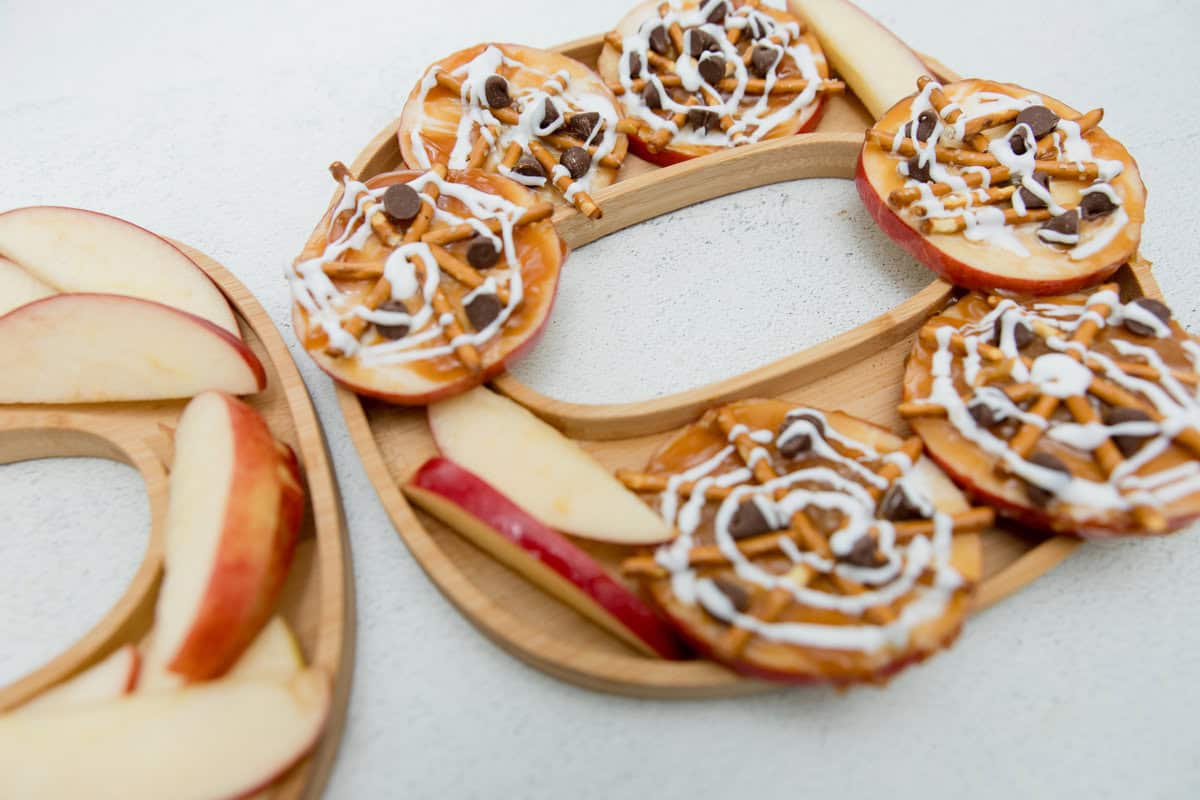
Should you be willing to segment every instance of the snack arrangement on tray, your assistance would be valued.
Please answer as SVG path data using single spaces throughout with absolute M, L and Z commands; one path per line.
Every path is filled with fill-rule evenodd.
M 422 465 L 406 463 L 402 487 L 410 502 L 648 657 L 707 658 L 745 675 L 779 681 L 878 682 L 952 644 L 984 578 L 982 537 L 1001 524 L 1068 536 L 1163 535 L 1200 516 L 1200 344 L 1173 320 L 1169 307 L 1128 282 L 1099 285 L 1127 264 L 1136 264 L 1146 196 L 1135 160 L 1101 126 L 1103 109 L 1082 113 L 1045 94 L 980 78 L 942 83 L 909 49 L 847 2 L 794 0 L 786 12 L 750 0 L 678 0 L 638 4 L 582 60 L 518 45 L 484 43 L 441 59 L 420 75 L 401 111 L 396 133 L 402 163 L 361 179 L 335 163 L 339 192 L 289 273 L 299 337 L 321 367 L 354 392 L 404 405 L 433 402 L 419 422 L 439 454 Z M 916 334 L 892 407 L 915 434 L 907 437 L 846 413 L 779 399 L 719 397 L 689 421 L 634 431 L 658 435 L 648 460 L 606 464 L 514 400 L 483 388 L 546 322 L 566 252 L 554 224 L 601 225 L 608 187 L 630 175 L 703 173 L 707 155 L 803 138 L 848 88 L 876 121 L 862 139 L 855 181 L 867 209 L 886 233 L 956 288 Z M 876 55 L 860 66 L 853 54 L 868 45 Z

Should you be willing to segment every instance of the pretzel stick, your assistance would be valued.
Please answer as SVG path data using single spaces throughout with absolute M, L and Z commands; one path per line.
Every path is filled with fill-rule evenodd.
M 893 207 L 904 207 L 922 198 L 920 187 L 907 187 L 895 190 L 889 194 L 888 203 Z M 1010 179 L 1011 175 L 1009 169 L 1005 167 L 993 167 L 988 172 L 988 185 L 1002 183 Z M 954 193 L 956 189 L 948 184 L 935 182 L 924 184 L 934 196 L 943 196 Z M 970 172 L 960 176 L 969 188 L 979 188 L 983 182 L 983 174 L 976 172 Z
M 1104 112 L 1102 108 L 1092 110 L 1071 121 L 1075 122 L 1079 127 L 1081 135 L 1097 127 L 1103 118 Z M 1058 148 L 1054 143 L 1056 130 L 1038 140 L 1036 158 L 1040 160 L 1059 156 Z
M 970 206 L 983 205 L 995 205 L 1009 200 L 1016 191 L 1016 187 L 1012 186 L 994 187 L 979 191 L 983 193 L 982 197 L 973 193 L 969 195 L 951 195 L 941 202 L 944 209 L 951 210 Z M 928 215 L 929 211 L 925 206 L 917 204 L 913 211 L 915 216 L 922 218 Z
M 977 133 L 965 138 L 964 142 L 974 150 L 978 152 L 987 152 L 989 148 L 991 140 L 985 135 L 981 133 Z
M 484 136 L 484 128 L 479 128 L 477 137 L 468 156 L 467 165 L 468 168 L 477 168 L 481 167 L 486 159 L 491 147 L 491 143 L 488 136 Z M 497 132 L 492 129 L 490 137 L 494 140 Z
M 440 268 L 455 279 L 472 289 L 478 288 L 484 284 L 485 280 L 474 267 L 438 245 L 430 245 L 430 249 L 434 256 Z M 508 288 L 497 285 L 496 294 L 501 303 L 508 304 Z
M 616 130 L 618 134 L 637 135 L 644 126 L 643 122 L 635 118 L 623 118 L 617 121 Z
M 800 94 L 808 88 L 809 84 L 808 80 L 797 78 L 777 80 L 770 88 L 772 95 Z M 744 95 L 760 95 L 765 93 L 767 88 L 765 79 L 751 78 L 746 80 Z M 845 83 L 839 80 L 825 79 L 819 82 L 818 91 L 839 94 L 845 92 Z M 738 80 L 734 78 L 724 78 L 715 85 L 717 89 L 724 92 L 732 92 L 738 88 Z
M 469 224 L 464 223 L 456 226 L 450 226 L 430 232 L 422 236 L 420 240 L 428 244 L 446 245 L 476 236 L 479 232 L 476 227 Z M 522 226 L 549 218 L 553 212 L 553 206 L 550 202 L 541 201 L 525 209 L 521 217 L 514 222 L 514 226 Z M 483 221 L 484 226 L 493 234 L 499 234 L 503 227 L 498 219 L 491 218 Z
M 465 317 L 465 312 L 460 304 L 456 303 L 452 304 L 439 285 L 432 299 L 432 306 L 440 318 L 447 316 L 451 317 L 443 327 L 443 334 L 448 342 L 452 343 L 456 339 L 464 334 L 469 325 Z M 467 369 L 473 373 L 477 373 L 481 368 L 481 362 L 479 353 L 476 347 L 470 342 L 454 345 L 455 354 Z
M 378 239 L 387 246 L 394 247 L 400 243 L 400 235 L 382 210 L 378 201 L 371 199 L 363 210 L 364 215 Z M 356 181 L 355 177 L 341 161 L 334 161 L 329 168 L 332 175 L 337 182 L 344 185 L 347 180 Z M 368 192 L 359 192 L 355 198 L 355 207 Z
M 940 85 L 935 83 L 929 94 L 929 100 L 935 111 L 945 122 L 953 124 L 962 113 L 961 108 L 956 106 L 948 113 L 944 111 L 951 103 L 945 94 Z M 917 78 L 918 89 L 923 90 L 927 84 L 934 81 L 928 76 L 923 75 Z
M 673 45 L 677 53 L 682 56 L 685 52 L 682 28 L 677 22 L 672 22 L 668 29 L 668 34 Z
M 731 44 L 736 46 L 740 41 L 744 28 L 735 28 L 727 33 L 727 38 Z M 742 5 L 743 8 L 757 9 L 760 6 L 758 0 L 747 0 Z
M 681 111 L 674 114 L 671 119 L 676 130 L 672 131 L 669 127 L 659 128 L 647 143 L 647 149 L 652 153 L 658 153 L 667 145 L 676 132 L 686 124 L 687 118 L 687 113 Z M 700 101 L 694 96 L 689 96 L 685 102 L 686 106 L 695 106 Z
M 440 70 L 435 75 L 437 83 L 444 89 L 461 98 L 462 92 L 462 83 L 447 72 Z M 499 121 L 507 125 L 519 125 L 519 114 L 511 108 L 489 108 L 485 109 L 492 114 Z
M 1161 422 L 1163 417 L 1154 406 L 1116 384 L 1096 376 L 1088 390 L 1102 400 L 1114 406 L 1137 409 L 1145 413 L 1154 421 Z M 1175 441 L 1188 449 L 1196 456 L 1200 458 L 1200 430 L 1193 428 L 1185 428 L 1175 436 Z
M 575 182 L 565 170 L 558 172 L 558 177 L 552 179 L 555 186 L 565 197 L 572 196 L 571 202 L 580 212 L 590 219 L 597 219 L 602 216 L 602 212 L 589 195 L 583 191 L 576 191 L 570 194 Z M 557 164 L 551 154 L 537 140 L 530 140 L 529 145 L 530 151 L 542 166 L 547 175 L 554 175 Z
M 565 134 L 549 134 L 541 138 L 548 144 L 561 150 L 565 150 L 571 147 L 580 147 L 586 150 L 589 154 L 594 156 L 599 148 L 594 145 L 587 145 L 581 140 Z M 603 167 L 615 169 L 621 167 L 622 161 L 616 157 L 614 148 L 614 154 L 607 155 L 597 160 L 598 164 Z
M 768 623 L 776 619 L 787 607 L 791 600 L 791 592 L 781 587 L 776 587 L 759 596 L 753 603 L 748 613 L 760 620 Z M 736 658 L 744 648 L 753 634 L 749 629 L 732 624 L 716 646 L 716 650 L 728 659 Z
M 926 235 L 935 234 L 947 234 L 961 232 L 967 228 L 967 221 L 965 216 L 943 218 L 926 218 L 921 224 L 921 232 Z M 1004 210 L 1004 225 L 1014 225 L 1048 220 L 1052 215 L 1048 209 L 1027 209 L 1023 215 L 1011 208 Z
M 501 163 L 505 168 L 511 170 L 519 159 L 523 151 L 520 144 L 515 141 L 511 141 L 508 145 L 502 158 Z
M 938 163 L 968 166 L 995 167 L 999 164 L 993 155 L 938 145 L 935 149 L 935 158 Z M 895 145 L 895 134 L 872 128 L 867 133 L 867 140 L 888 151 L 910 157 L 918 154 L 918 149 L 912 138 L 906 137 L 901 139 L 897 149 Z
M 964 126 L 964 141 L 969 138 L 988 129 L 1012 122 L 1017 118 L 1019 111 L 1015 109 L 1008 109 L 990 113 L 967 120 Z
M 616 478 L 632 491 L 643 492 L 662 492 L 668 490 L 669 476 L 648 474 L 635 471 L 622 469 L 616 472 Z M 731 493 L 734 487 L 718 486 L 710 484 L 705 488 L 706 499 L 719 501 L 726 499 Z M 684 496 L 689 496 L 694 492 L 698 482 L 694 481 L 681 482 L 674 490 Z

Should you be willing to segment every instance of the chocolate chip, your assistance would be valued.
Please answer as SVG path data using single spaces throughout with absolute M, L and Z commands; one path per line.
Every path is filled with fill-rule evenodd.
M 1119 207 L 1104 191 L 1091 191 L 1083 194 L 1080 199 L 1079 206 L 1084 220 L 1093 220 L 1108 215 Z
M 1050 454 L 1042 452 L 1038 452 L 1026 459 L 1031 463 L 1049 470 L 1064 473 L 1069 475 L 1070 471 L 1066 464 L 1060 459 Z M 1031 502 L 1038 507 L 1045 507 L 1056 497 L 1056 493 L 1026 481 L 1025 486 L 1026 493 Z
M 873 537 L 867 533 L 858 538 L 849 553 L 843 556 L 842 560 L 852 565 L 864 567 L 872 567 L 876 565 L 877 557 L 877 546 Z
M 892 521 L 898 521 L 924 519 L 925 515 L 909 496 L 902 485 L 895 482 L 886 492 L 879 502 L 877 513 L 881 518 Z
M 406 323 L 401 323 L 394 325 L 390 325 L 376 324 L 376 329 L 383 338 L 390 340 L 396 340 L 404 338 L 410 332 L 410 325 Z M 400 312 L 407 313 L 407 309 L 405 305 L 399 301 L 389 300 L 380 305 L 377 310 L 388 312 Z
M 1067 237 L 1078 235 L 1079 225 L 1079 214 L 1077 210 L 1072 209 L 1052 218 L 1043 224 L 1039 230 L 1039 238 L 1050 243 L 1060 244 L 1064 243 L 1055 241 L 1053 237 L 1049 238 L 1042 236 L 1042 231 Z
M 1035 337 L 1032 328 L 1022 320 L 1018 320 L 1013 326 L 1013 339 L 1016 347 L 1019 351 L 1023 349 L 1033 342 Z M 1003 315 L 996 319 L 993 328 L 993 339 L 998 347 L 1002 339 L 1003 323 Z
M 466 254 L 468 263 L 476 269 L 486 269 L 495 265 L 499 258 L 499 253 L 491 240 L 482 237 L 478 237 L 468 245 Z
M 660 25 L 652 30 L 649 35 L 648 40 L 649 46 L 651 50 L 660 55 L 665 55 L 669 52 L 670 43 L 666 28 Z
M 416 217 L 421 208 L 422 202 L 417 192 L 406 184 L 396 184 L 389 186 L 385 191 L 382 198 L 384 213 L 393 220 L 399 222 L 407 222 Z
M 630 76 L 633 78 L 639 78 L 643 69 L 642 57 L 637 53 L 630 53 L 629 60 L 629 66 Z
M 479 331 L 484 329 L 499 316 L 503 308 L 502 304 L 496 295 L 492 293 L 478 293 L 464 307 L 468 319 L 474 330 Z
M 591 164 L 591 155 L 583 147 L 571 147 L 561 153 L 559 163 L 566 169 L 573 180 L 578 180 L 587 174 Z
M 792 435 L 777 446 L 780 454 L 785 458 L 794 459 L 812 449 L 813 441 L 809 432 L 806 431 Z M 796 415 L 789 415 L 780 428 L 776 436 L 777 440 L 795 421 L 804 420 L 811 424 L 823 438 L 825 431 L 824 424 L 820 418 L 810 413 L 801 413 Z
M 507 81 L 499 75 L 492 75 L 487 78 L 484 85 L 484 93 L 486 101 L 491 108 L 496 109 L 508 107 L 512 102 Z
M 725 20 L 728 13 L 728 6 L 723 0 L 711 10 L 706 19 L 707 22 L 713 24 L 722 24 Z
M 719 115 L 715 112 L 710 110 L 693 108 L 688 110 L 687 117 L 688 122 L 695 130 L 714 130 L 719 128 L 720 122 Z
M 713 584 L 721 593 L 725 595 L 736 610 L 741 613 L 747 612 L 750 607 L 750 599 L 749 592 L 739 583 L 733 580 L 721 577 L 713 578 Z
M 725 74 L 726 64 L 725 59 L 721 56 L 706 56 L 700 60 L 698 70 L 702 78 L 710 84 L 715 85 L 724 78 Z
M 1041 209 L 1047 207 L 1047 202 L 1023 186 L 1020 186 L 1018 192 L 1027 209 Z M 1035 171 L 1032 175 L 1033 180 L 1048 191 L 1049 187 L 1050 176 L 1047 173 Z
M 517 161 L 512 169 L 514 173 L 527 177 L 539 178 L 545 178 L 546 174 L 544 169 L 539 161 L 530 154 L 523 154 Z
M 1016 125 L 1028 125 L 1035 140 L 1040 139 L 1054 130 L 1060 120 L 1059 116 L 1045 106 L 1032 106 L 1021 111 L 1016 118 Z
M 759 77 L 765 78 L 776 61 L 777 56 L 777 52 L 774 48 L 764 45 L 756 45 L 753 49 L 749 66 L 751 71 Z
M 924 110 L 918 116 L 917 121 L 916 134 L 915 138 L 919 141 L 923 142 L 927 142 L 932 135 L 937 123 L 937 117 L 935 113 L 929 110 Z M 913 127 L 911 121 L 904 125 L 904 132 L 907 137 L 913 138 Z
M 908 174 L 908 178 L 922 182 L 928 182 L 932 180 L 930 172 L 930 166 L 932 162 L 927 162 L 922 164 L 918 156 L 914 156 L 907 162 Z
M 996 411 L 988 404 L 981 402 L 975 402 L 967 406 L 968 412 L 978 426 L 989 428 L 996 424 L 998 420 Z
M 540 126 L 543 130 L 547 128 L 557 121 L 561 115 L 554 103 L 547 97 L 544 101 L 543 117 Z
M 1130 422 L 1152 422 L 1150 415 L 1138 409 L 1117 407 L 1108 409 L 1104 416 L 1104 422 L 1108 427 Z M 1151 436 L 1128 434 L 1111 435 L 1112 441 L 1126 458 L 1133 456 Z
M 755 500 L 747 500 L 742 502 L 732 516 L 729 525 L 729 534 L 736 540 L 758 535 L 772 531 L 773 527 L 765 516 Z
M 649 109 L 654 110 L 658 110 L 662 108 L 662 97 L 660 91 L 654 83 L 647 83 L 644 88 L 642 94 L 642 100 Z
M 698 58 L 705 52 L 719 49 L 719 45 L 713 36 L 700 29 L 692 29 L 688 35 L 687 40 L 689 54 L 694 58 Z
M 601 115 L 597 112 L 587 112 L 585 113 L 577 113 L 571 116 L 563 128 L 564 132 L 581 140 L 587 141 L 591 136 L 593 131 L 599 123 Z
M 1008 141 L 1010 148 L 1015 155 L 1022 155 L 1028 150 L 1028 145 L 1025 128 L 1014 129 L 1014 131 L 1008 136 Z
M 1152 298 L 1144 297 L 1133 301 L 1132 305 L 1138 306 L 1154 315 L 1164 324 L 1168 323 L 1173 315 L 1170 308 L 1160 301 Z M 1123 322 L 1124 327 L 1130 332 L 1138 336 L 1149 337 L 1157 335 L 1155 329 L 1138 320 L 1126 317 Z

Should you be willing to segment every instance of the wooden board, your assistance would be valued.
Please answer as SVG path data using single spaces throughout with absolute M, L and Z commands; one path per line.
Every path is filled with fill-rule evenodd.
M 324 668 L 332 678 L 332 705 L 324 732 L 315 750 L 261 796 L 282 799 L 319 797 L 328 778 L 344 724 L 353 661 L 354 599 L 345 522 L 322 431 L 304 384 L 277 329 L 251 292 L 223 267 L 195 249 L 175 243 L 217 283 L 236 312 L 242 337 L 261 361 L 267 373 L 267 389 L 244 399 L 265 417 L 274 435 L 296 450 L 306 482 L 306 514 L 300 542 L 278 609 L 295 633 L 308 663 Z M 141 641 L 151 627 L 162 570 L 164 521 L 167 502 L 167 472 L 171 457 L 171 437 L 161 426 L 174 426 L 187 401 L 174 401 L 40 406 L 30 405 L 0 406 L 0 463 L 63 456 L 101 457 L 125 462 L 141 473 L 151 506 L 151 531 L 144 559 L 124 594 L 102 620 L 64 652 L 30 674 L 0 689 L 0 711 L 13 707 L 95 663 L 122 644 Z
M 743 678 L 709 661 L 671 662 L 643 657 L 498 563 L 431 516 L 410 506 L 398 488 L 435 450 L 423 409 L 399 407 L 360 397 L 339 386 L 339 402 L 368 473 L 402 538 L 432 580 L 466 617 L 503 648 L 549 674 L 593 689 L 649 697 L 716 697 L 768 690 L 776 685 Z M 710 385 L 646 402 L 596 405 L 563 402 L 538 393 L 510 375 L 499 376 L 492 385 L 566 432 L 608 468 L 643 468 L 650 453 L 707 407 L 740 398 L 770 396 L 848 412 L 905 433 L 907 426 L 896 412 L 904 363 L 920 324 L 947 301 L 953 287 L 936 279 L 919 293 L 873 320 L 828 341 L 749 372 Z M 814 133 L 739 148 L 659 169 L 631 157 L 618 182 L 594 195 L 605 215 L 593 222 L 569 208 L 554 216 L 560 234 L 572 249 L 669 211 L 748 188 L 802 178 L 823 177 L 852 178 L 864 132 L 874 121 L 853 94 L 828 98 L 831 105 Z M 976 611 L 987 607 L 1052 569 L 1078 545 L 1078 540 L 991 528 L 983 534 L 985 578 L 976 597 Z M 352 170 L 363 179 L 401 166 L 394 123 L 379 133 L 353 163 Z M 1160 296 L 1147 265 L 1122 268 L 1117 277 L 1128 296 Z M 563 45 L 558 50 L 593 65 L 603 43 L 600 36 Z M 623 549 L 572 539 L 615 572 Z M 943 80 L 957 77 L 932 59 L 925 59 Z

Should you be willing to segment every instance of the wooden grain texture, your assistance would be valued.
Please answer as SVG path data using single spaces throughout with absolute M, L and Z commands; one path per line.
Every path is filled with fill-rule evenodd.
M 409 505 L 398 488 L 436 450 L 422 409 L 393 406 L 360 397 L 339 386 L 339 403 L 367 472 L 405 543 L 431 579 L 467 618 L 501 647 L 549 674 L 589 688 L 634 696 L 682 698 L 727 696 L 769 690 L 777 685 L 743 678 L 709 661 L 670 662 L 643 657 L 492 559 L 436 519 Z M 852 331 L 739 376 L 663 398 L 637 403 L 593 405 L 563 402 L 540 394 L 508 374 L 498 377 L 492 385 L 560 428 L 609 468 L 643 467 L 650 453 L 708 406 L 746 397 L 769 396 L 847 412 L 904 432 L 907 426 L 896 412 L 905 360 L 920 324 L 949 299 L 953 287 L 936 279 L 911 298 Z M 554 218 L 562 236 L 574 248 L 671 210 L 751 187 L 808 177 L 852 177 L 864 130 L 874 122 L 853 94 L 830 98 L 830 107 L 814 133 L 728 151 L 659 170 L 632 158 L 617 183 L 595 194 L 605 217 L 590 222 L 571 209 L 560 210 Z M 1076 540 L 994 527 L 982 534 L 984 576 L 974 609 L 989 607 L 1053 568 L 1079 545 Z M 364 177 L 397 168 L 401 162 L 393 124 L 377 135 L 354 162 L 354 171 Z M 1127 296 L 1160 296 L 1146 264 L 1122 268 L 1118 277 Z M 563 45 L 559 51 L 593 64 L 602 44 L 598 36 Z M 624 549 L 572 539 L 615 573 Z M 956 76 L 932 59 L 925 59 L 941 78 L 952 81 Z
M 263 415 L 275 436 L 296 450 L 306 484 L 307 510 L 295 559 L 278 608 L 295 633 L 308 662 L 326 669 L 332 680 L 332 704 L 325 730 L 315 750 L 261 796 L 284 799 L 319 797 L 327 780 L 342 732 L 352 671 L 354 632 L 354 596 L 347 535 L 339 497 L 322 431 L 301 377 L 270 317 L 245 286 L 223 267 L 195 249 L 175 243 L 215 281 L 235 309 L 242 336 L 266 368 L 268 379 L 266 390 L 243 399 Z M 171 401 L 41 406 L 0 406 L 0 463 L 64 456 L 101 457 L 128 463 L 140 472 L 151 504 L 151 533 L 144 558 L 128 588 L 106 616 L 63 653 L 24 678 L 0 688 L 0 710 L 12 707 L 90 666 L 124 643 L 141 641 L 151 627 L 162 570 L 164 521 L 167 502 L 167 472 L 171 459 L 171 438 L 165 426 L 174 426 L 187 401 Z

